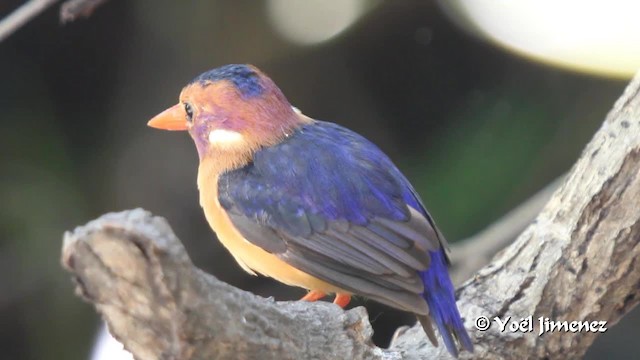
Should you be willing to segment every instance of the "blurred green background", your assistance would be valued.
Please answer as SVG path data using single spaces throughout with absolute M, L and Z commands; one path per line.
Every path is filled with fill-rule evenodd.
M 167 218 L 199 267 L 238 287 L 279 299 L 297 299 L 305 292 L 245 274 L 213 237 L 198 205 L 196 184 L 197 154 L 187 134 L 166 133 L 146 128 L 147 119 L 174 103 L 182 86 L 202 71 L 228 63 L 253 63 L 272 77 L 293 104 L 312 117 L 342 124 L 366 136 L 387 152 L 412 181 L 450 242 L 471 236 L 570 168 L 628 81 L 555 68 L 518 57 L 459 28 L 436 3 L 429 1 L 353 1 L 353 8 L 323 7 L 322 2 L 284 1 L 134 1 L 111 0 L 87 19 L 60 26 L 55 6 L 0 44 L 0 102 L 1 106 L 0 159 L 0 359 L 88 359 L 99 320 L 94 310 L 75 296 L 69 277 L 59 265 L 62 233 L 107 212 L 140 207 Z M 640 321 L 638 310 L 598 339 L 587 358 L 622 358 L 639 347 L 634 341 Z M 376 332 L 376 343 L 385 345 L 396 326 L 412 323 L 412 318 L 367 301 Z M 0 15 L 9 14 L 21 1 L 0 2 Z

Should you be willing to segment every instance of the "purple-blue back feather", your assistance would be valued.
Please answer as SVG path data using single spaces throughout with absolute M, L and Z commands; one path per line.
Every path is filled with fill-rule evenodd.
M 222 175 L 219 181 L 219 200 L 225 208 L 233 207 L 258 223 L 295 236 L 306 236 L 315 230 L 322 231 L 328 221 L 345 220 L 358 225 L 366 226 L 372 217 L 382 217 L 398 221 L 406 221 L 410 216 L 407 206 L 417 209 L 435 226 L 432 219 L 412 186 L 386 155 L 373 144 L 358 134 L 332 123 L 319 121 L 302 127 L 280 144 L 259 150 L 255 155 L 253 163 Z M 449 352 L 457 355 L 457 348 L 454 337 L 470 352 L 473 348 L 458 311 L 455 300 L 454 289 L 448 274 L 445 250 L 441 247 L 438 251 L 430 251 L 431 263 L 427 270 L 419 272 L 425 288 L 423 296 L 430 308 L 430 315 L 438 328 Z

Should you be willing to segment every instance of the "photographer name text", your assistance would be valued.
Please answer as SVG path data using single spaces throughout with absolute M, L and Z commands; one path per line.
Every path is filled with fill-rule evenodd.
M 532 316 L 516 319 L 510 316 L 504 317 L 495 317 L 491 319 L 485 316 L 479 316 L 475 321 L 476 330 L 483 331 L 489 330 L 494 324 L 500 332 L 518 332 L 527 333 L 537 331 L 539 337 L 546 333 L 561 332 L 566 332 L 577 333 L 581 332 L 602 333 L 607 331 L 607 321 L 589 321 L 585 320 L 579 321 L 566 321 L 568 320 L 558 321 L 542 316 L 534 319 Z

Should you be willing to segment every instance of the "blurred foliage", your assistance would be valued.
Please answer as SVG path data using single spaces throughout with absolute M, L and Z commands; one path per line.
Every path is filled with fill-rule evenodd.
M 25 358 L 25 350 L 29 348 L 29 357 L 38 359 L 55 358 L 78 358 L 78 351 L 87 352 L 90 342 L 81 343 L 77 348 L 58 345 L 70 342 L 70 333 L 60 330 L 66 328 L 91 333 L 93 318 L 91 309 L 78 307 L 77 300 L 69 296 L 73 290 L 67 276 L 59 270 L 60 234 L 87 216 L 86 196 L 81 193 L 80 180 L 70 158 L 70 148 L 63 128 L 55 119 L 55 107 L 38 68 L 27 62 L 22 62 L 23 72 L 8 72 L 2 76 L 11 87 L 0 89 L 2 93 L 1 107 L 4 111 L 3 130 L 0 134 L 0 157 L 3 175 L 0 179 L 0 227 L 3 239 L 0 243 L 0 255 L 2 259 L 0 281 L 0 313 L 11 320 L 1 322 L 11 326 L 0 326 L 3 342 L 3 358 Z M 24 344 L 21 346 L 6 346 L 9 344 Z M 6 69 L 11 65 L 6 63 L 2 67 Z M 3 58 L 11 62 L 16 60 Z
M 422 1 L 380 2 L 364 7 L 361 18 L 336 39 L 312 46 L 293 45 L 278 35 L 271 24 L 265 4 L 248 1 L 172 2 L 111 0 L 89 19 L 61 27 L 52 8 L 0 45 L 2 129 L 0 139 L 0 346 L 6 359 L 87 359 L 98 318 L 92 309 L 73 296 L 72 285 L 59 265 L 62 232 L 107 212 L 140 206 L 168 218 L 197 265 L 238 287 L 281 299 L 295 299 L 304 292 L 244 274 L 215 240 L 199 209 L 195 184 L 197 157 L 189 137 L 152 131 L 145 126 L 148 118 L 176 102 L 181 87 L 201 71 L 230 62 L 253 63 L 271 75 L 294 105 L 312 117 L 337 122 L 359 132 L 381 146 L 408 175 L 451 242 L 473 234 L 561 174 L 567 171 L 621 92 L 626 82 L 574 74 L 522 60 L 485 44 L 454 27 L 433 3 Z M 385 344 L 397 325 L 412 323 L 412 317 L 369 302 L 356 301 L 370 308 L 378 344 Z M 20 2 L 11 0 L 0 5 L 0 12 L 6 14 Z M 595 349 L 613 349 L 606 333 Z
M 556 123 L 548 110 L 521 96 L 517 96 L 515 91 L 502 94 L 484 94 L 481 99 L 472 95 L 467 105 L 451 116 L 452 124 L 469 123 L 465 128 L 453 126 L 433 144 L 433 153 L 427 158 L 421 158 L 423 166 L 412 166 L 417 170 L 417 177 L 421 192 L 429 199 L 430 206 L 437 210 L 442 218 L 441 225 L 448 235 L 454 239 L 470 235 L 506 210 L 504 195 L 517 189 L 518 184 L 525 182 L 531 163 L 539 152 L 547 143 Z M 464 226 L 455 226 L 459 219 L 473 219 Z M 440 161 L 429 161 L 431 157 Z

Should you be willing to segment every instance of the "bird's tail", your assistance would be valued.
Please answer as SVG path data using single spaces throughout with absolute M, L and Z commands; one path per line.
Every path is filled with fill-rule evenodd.
M 429 316 L 419 316 L 418 318 L 432 343 L 438 344 L 430 321 L 435 322 L 447 349 L 453 356 L 457 357 L 458 353 L 458 346 L 456 342 L 469 352 L 473 352 L 473 344 L 465 328 L 456 305 L 453 285 L 449 277 L 447 269 L 447 262 L 445 257 L 444 248 L 434 252 L 430 252 L 431 259 L 431 263 L 428 269 L 420 273 L 424 284 L 425 290 L 423 296 L 429 306 L 430 312 Z

